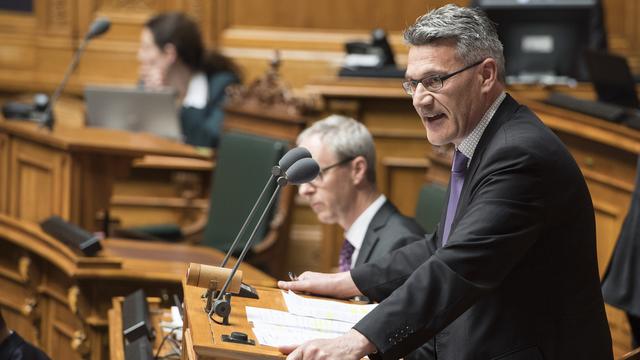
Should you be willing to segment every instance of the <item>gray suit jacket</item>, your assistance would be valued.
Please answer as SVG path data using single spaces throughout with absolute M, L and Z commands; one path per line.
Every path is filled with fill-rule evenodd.
M 517 360 L 612 359 L 612 345 L 599 284 L 596 254 L 594 213 L 588 189 L 579 168 L 560 140 L 528 109 L 507 96 L 484 132 L 469 165 L 447 246 L 441 247 L 442 221 L 438 230 L 424 241 L 414 242 L 376 261 L 354 268 L 351 272 L 354 282 L 364 295 L 381 303 L 354 327 L 377 346 L 378 352 L 372 358 L 395 359 L 401 357 L 433 337 L 438 360 Z
M 379 258 L 391 252 L 412 242 L 424 239 L 424 229 L 412 219 L 402 215 L 392 203 L 387 200 L 374 216 L 367 230 L 359 253 L 354 266 L 357 266 Z

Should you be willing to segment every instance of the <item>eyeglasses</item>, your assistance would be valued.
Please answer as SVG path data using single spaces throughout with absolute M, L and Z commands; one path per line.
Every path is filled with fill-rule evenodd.
M 335 163 L 331 165 L 329 165 L 319 170 L 318 176 L 313 180 L 309 183 L 315 186 L 322 184 L 324 180 L 324 176 L 326 176 L 327 172 L 331 169 L 348 163 L 355 159 L 355 157 L 350 157 Z
M 425 88 L 427 90 L 431 92 L 436 92 L 442 89 L 444 85 L 444 81 L 456 75 L 480 64 L 484 61 L 484 59 L 479 61 L 465 67 L 461 69 L 448 74 L 442 75 L 431 75 L 424 78 L 420 80 L 408 80 L 402 83 L 403 88 L 408 95 L 412 96 L 415 94 L 418 84 L 421 83 Z

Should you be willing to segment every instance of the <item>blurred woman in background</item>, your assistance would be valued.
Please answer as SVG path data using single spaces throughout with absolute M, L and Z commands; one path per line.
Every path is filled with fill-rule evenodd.
M 225 89 L 228 85 L 239 82 L 239 73 L 232 61 L 215 51 L 207 51 L 203 45 L 201 34 L 196 23 L 182 12 L 161 13 L 148 20 L 141 34 L 141 42 L 138 54 L 141 81 L 144 88 L 151 90 L 170 87 L 177 91 L 177 98 L 180 105 L 179 115 L 183 137 L 186 143 L 196 146 L 215 147 L 218 142 L 224 114 L 222 107 L 225 96 Z

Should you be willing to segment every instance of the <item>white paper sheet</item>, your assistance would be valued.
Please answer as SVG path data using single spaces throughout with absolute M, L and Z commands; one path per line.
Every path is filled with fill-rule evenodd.
M 282 291 L 283 297 L 290 313 L 298 315 L 323 319 L 327 319 L 351 323 L 353 325 L 359 321 L 372 310 L 378 305 L 376 304 L 368 304 L 364 305 L 354 304 L 350 304 L 329 300 L 313 299 L 305 298 L 290 291 L 286 292 Z

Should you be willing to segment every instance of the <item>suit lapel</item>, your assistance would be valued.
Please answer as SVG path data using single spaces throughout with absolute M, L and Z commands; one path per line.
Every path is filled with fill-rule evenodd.
M 483 133 L 479 142 L 476 147 L 474 154 L 466 174 L 455 216 L 451 226 L 451 234 L 455 228 L 460 213 L 466 206 L 468 199 L 472 180 L 479 166 L 488 142 L 492 139 L 498 130 L 512 115 L 517 109 L 519 105 L 508 93 L 499 107 Z M 445 199 L 446 199 L 438 229 L 438 245 L 441 246 L 442 242 L 442 238 L 447 210 L 451 184 L 449 180 L 447 192 Z
M 375 247 L 380 239 L 379 238 L 378 230 L 385 226 L 389 218 L 396 210 L 394 206 L 387 200 L 373 217 L 367 229 L 355 264 L 356 266 L 364 263 L 368 261 Z

